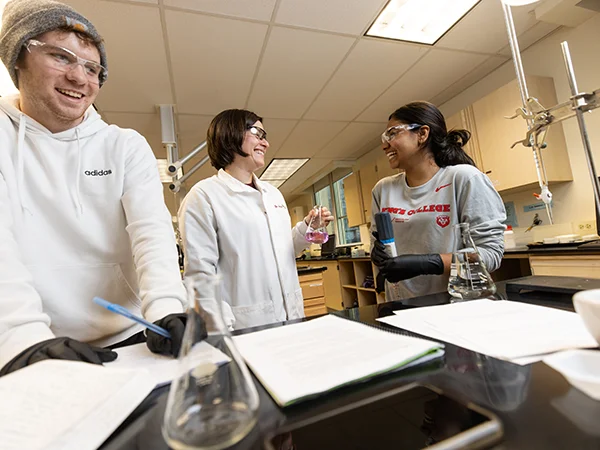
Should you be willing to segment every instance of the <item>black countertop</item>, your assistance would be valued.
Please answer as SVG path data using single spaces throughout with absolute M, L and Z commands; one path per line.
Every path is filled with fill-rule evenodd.
M 434 372 L 423 372 L 418 366 L 407 371 L 390 374 L 356 385 L 347 387 L 313 400 L 283 409 L 278 408 L 260 384 L 255 380 L 260 397 L 259 425 L 233 449 L 260 449 L 263 435 L 286 424 L 296 423 L 312 416 L 385 392 L 414 381 L 434 385 L 455 397 L 468 400 L 492 411 L 500 418 L 504 429 L 503 441 L 494 449 L 600 449 L 600 404 L 571 386 L 560 374 L 541 362 L 526 366 L 520 366 L 447 344 L 444 364 Z M 154 391 L 102 448 L 106 450 L 149 450 L 168 449 L 160 433 L 168 386 Z M 403 301 L 351 309 L 335 313 L 350 319 L 385 326 L 374 319 L 392 314 L 394 310 L 449 303 L 449 294 L 443 293 Z M 571 296 L 558 294 L 506 294 L 503 283 L 498 283 L 499 297 L 515 301 L 521 301 L 572 310 Z M 237 331 L 241 334 L 263 328 Z M 298 321 L 271 325 L 280 326 Z
M 309 266 L 297 266 L 297 271 L 298 275 L 303 275 L 313 273 L 318 273 L 327 270 L 327 267 L 323 266 L 319 267 Z

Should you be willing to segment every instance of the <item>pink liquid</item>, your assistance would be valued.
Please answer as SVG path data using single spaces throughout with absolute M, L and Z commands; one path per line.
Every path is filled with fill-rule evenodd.
M 326 243 L 328 240 L 329 236 L 327 232 L 317 231 L 308 231 L 305 235 L 306 240 L 313 243 L 320 244 Z

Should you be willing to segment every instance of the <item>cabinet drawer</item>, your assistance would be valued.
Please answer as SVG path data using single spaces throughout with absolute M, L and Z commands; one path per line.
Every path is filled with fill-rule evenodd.
M 324 290 L 323 283 L 322 279 L 318 280 L 305 282 L 300 283 L 302 290 L 304 300 L 305 299 L 309 299 L 317 297 L 324 297 Z
M 306 317 L 315 316 L 313 315 L 327 314 L 327 308 L 323 305 L 321 306 L 305 307 L 304 309 L 305 315 Z
M 325 305 L 325 298 L 323 297 L 316 297 L 318 298 L 306 299 L 304 301 L 304 308 Z
M 315 273 L 311 273 L 307 274 L 299 275 L 299 282 L 301 283 L 310 282 L 308 281 L 322 280 L 323 276 L 321 272 L 317 272 Z

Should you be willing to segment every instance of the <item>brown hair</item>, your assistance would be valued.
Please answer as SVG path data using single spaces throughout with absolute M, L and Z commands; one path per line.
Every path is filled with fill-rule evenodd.
M 429 135 L 426 141 L 423 145 L 423 148 L 431 152 L 437 165 L 440 167 L 462 164 L 476 165 L 472 158 L 463 150 L 463 146 L 469 141 L 471 134 L 468 130 L 460 129 L 455 129 L 448 132 L 444 116 L 436 106 L 430 103 L 423 101 L 418 101 L 404 105 L 391 114 L 388 120 L 396 120 L 408 124 L 427 125 L 430 129 Z M 418 132 L 418 127 L 410 132 Z
M 215 116 L 211 122 L 207 132 L 207 147 L 208 153 L 212 166 L 219 170 L 228 166 L 233 162 L 236 153 L 244 157 L 249 156 L 242 151 L 242 145 L 244 140 L 245 132 L 258 121 L 262 122 L 262 118 L 253 112 L 239 109 L 230 109 L 222 112 Z

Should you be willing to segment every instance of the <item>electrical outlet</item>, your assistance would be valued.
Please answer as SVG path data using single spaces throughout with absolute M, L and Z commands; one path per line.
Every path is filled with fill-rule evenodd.
M 574 223 L 574 232 L 579 233 L 588 234 L 592 234 L 597 231 L 596 230 L 596 225 L 595 221 L 591 220 L 589 221 L 582 221 Z

